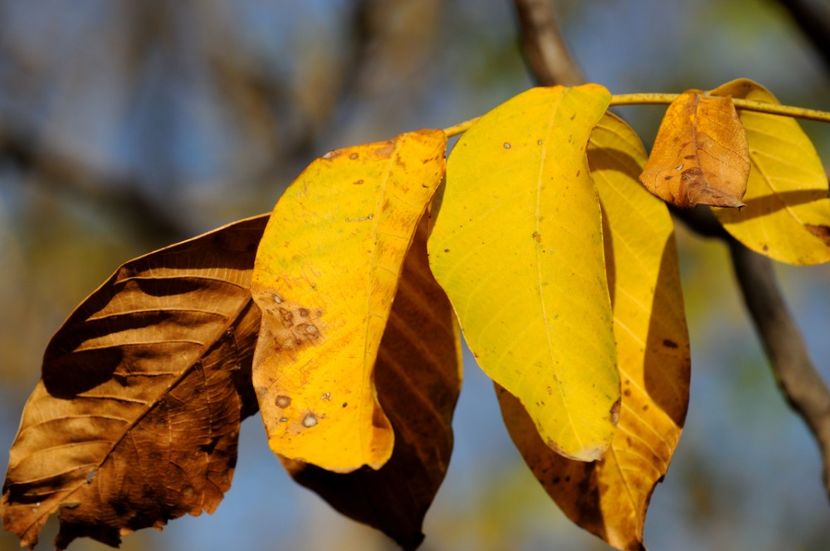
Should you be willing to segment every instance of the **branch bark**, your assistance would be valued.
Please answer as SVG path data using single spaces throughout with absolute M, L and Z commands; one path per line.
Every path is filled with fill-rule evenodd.
M 821 376 L 812 363 L 802 336 L 790 313 L 776 281 L 772 263 L 769 259 L 750 251 L 735 240 L 731 238 L 728 242 L 735 275 L 747 307 L 766 353 L 772 364 L 776 382 L 790 405 L 803 419 L 816 439 L 822 454 L 825 490 L 830 494 L 830 394 Z
M 550 3 L 546 0 L 513 0 L 520 28 L 521 51 L 532 74 L 538 84 L 548 86 L 559 84 L 569 86 L 584 83 L 584 76 L 569 52 L 556 23 Z
M 673 215 L 700 236 L 719 239 L 729 246 L 735 277 L 780 389 L 792 409 L 802 417 L 819 445 L 823 466 L 823 478 L 826 492 L 830 497 L 830 391 L 812 362 L 801 334 L 789 311 L 777 283 L 771 261 L 747 249 L 726 232 L 707 207 L 700 207 L 693 209 L 672 209 Z M 529 67 L 538 82 L 547 85 L 558 84 L 573 85 L 583 81 L 579 69 L 568 52 L 553 20 L 550 2 L 543 0 L 514 0 L 520 26 L 522 48 Z M 830 25 L 827 29 L 816 22 L 821 33 L 813 40 L 828 48 L 821 53 L 830 54 Z M 806 0 L 780 0 L 783 4 L 804 6 Z M 553 54 L 544 53 L 552 50 Z

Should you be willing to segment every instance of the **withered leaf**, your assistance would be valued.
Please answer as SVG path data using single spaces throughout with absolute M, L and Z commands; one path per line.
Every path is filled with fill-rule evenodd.
M 423 219 L 404 262 L 403 270 L 387 326 L 381 341 L 375 374 L 379 400 L 395 431 L 395 443 L 391 459 L 378 470 L 365 467 L 347 474 L 334 473 L 309 464 L 282 458 L 283 462 L 297 482 L 316 492 L 340 512 L 358 521 L 380 529 L 405 549 L 415 549 L 423 539 L 422 526 L 423 519 L 446 473 L 453 444 L 451 421 L 461 382 L 460 348 L 453 312 L 446 296 L 429 271 L 426 249 L 427 227 Z M 350 407 L 345 402 L 339 407 Z
M 749 153 L 745 133 L 731 98 L 709 96 L 698 90 L 689 90 L 680 95 L 668 108 L 662 121 L 650 156 L 639 179 L 649 191 L 666 201 L 681 207 L 692 207 L 699 204 L 726 207 L 740 207 L 746 190 L 750 167 Z
M 257 410 L 250 382 L 251 361 L 259 324 L 259 313 L 250 296 L 249 286 L 256 248 L 269 217 L 265 215 L 241 221 L 128 262 L 77 308 L 51 340 L 45 352 L 42 377 L 24 408 L 19 431 L 11 449 L 9 467 L 3 489 L 2 514 L 5 527 L 20 537 L 22 546 L 33 546 L 48 517 L 57 510 L 60 525 L 56 546 L 63 549 L 76 537 L 87 536 L 111 545 L 118 545 L 122 535 L 147 526 L 160 526 L 180 515 L 214 511 L 230 485 L 236 458 L 240 420 Z

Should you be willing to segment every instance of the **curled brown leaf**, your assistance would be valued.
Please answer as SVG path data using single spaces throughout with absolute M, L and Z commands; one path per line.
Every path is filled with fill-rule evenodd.
M 149 526 L 159 526 L 180 515 L 214 511 L 230 485 L 236 458 L 240 421 L 257 410 L 250 382 L 251 360 L 259 325 L 259 313 L 250 296 L 249 283 L 256 249 L 268 218 L 264 215 L 235 223 L 126 263 L 75 310 L 49 343 L 43 362 L 43 376 L 24 408 L 20 428 L 11 450 L 9 468 L 3 488 L 2 515 L 5 528 L 20 536 L 22 546 L 33 546 L 46 520 L 56 511 L 61 525 L 55 545 L 63 549 L 75 538 L 85 536 L 116 546 L 124 534 Z

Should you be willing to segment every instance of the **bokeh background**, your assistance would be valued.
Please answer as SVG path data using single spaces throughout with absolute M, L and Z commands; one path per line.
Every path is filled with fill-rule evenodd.
M 0 0 L 0 468 L 4 473 L 22 405 L 39 376 L 41 352 L 68 312 L 124 260 L 238 218 L 270 210 L 283 188 L 314 157 L 335 147 L 382 139 L 408 129 L 445 126 L 479 114 L 532 85 L 518 50 L 512 3 L 507 0 L 274 0 Z M 830 550 L 830 507 L 821 487 L 817 446 L 781 399 L 737 295 L 724 246 L 678 230 L 693 359 L 692 399 L 685 432 L 668 476 L 653 496 L 645 542 L 655 550 L 746 549 Z M 587 77 L 618 93 L 709 88 L 740 75 L 768 85 L 784 102 L 830 110 L 830 71 L 777 0 L 556 0 L 556 13 L 565 37 Z M 492 388 L 470 358 L 465 359 L 465 382 L 455 419 L 456 447 L 447 478 L 426 520 L 426 550 L 608 549 L 603 543 L 570 524 L 544 493 L 513 448 L 502 425 Z M 274 549 L 389 549 L 390 543 L 378 533 L 340 517 L 315 495 L 293 484 L 267 448 L 261 423 L 256 416 L 244 423 L 235 483 L 214 516 L 176 519 L 161 533 L 149 529 L 126 538 L 123 549 Z M 830 379 L 830 268 L 781 268 L 777 271 L 820 371 Z M 660 118 L 660 107 L 635 107 L 623 112 L 650 144 Z M 805 123 L 826 163 L 830 160 L 830 128 Z M 16 549 L 14 537 L 0 530 L 0 549 Z M 40 541 L 48 549 L 57 526 L 51 521 Z M 803 0 L 829 16 L 826 0 Z M 103 549 L 101 545 L 81 540 L 72 549 Z

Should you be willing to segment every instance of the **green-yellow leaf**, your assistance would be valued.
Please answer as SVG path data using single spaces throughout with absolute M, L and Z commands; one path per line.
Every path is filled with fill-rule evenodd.
M 746 206 L 739 210 L 713 209 L 725 229 L 748 248 L 782 262 L 800 265 L 813 265 L 830 261 L 830 200 L 828 196 L 828 179 L 814 145 L 793 118 L 746 111 L 741 111 L 740 118 L 745 128 L 752 163 L 744 201 Z M 712 95 L 723 95 L 778 104 L 777 99 L 762 86 L 748 79 L 739 79 L 727 83 L 712 91 Z
M 617 117 L 607 114 L 591 135 L 588 158 L 604 212 L 606 259 L 613 301 L 614 325 L 623 391 L 619 425 L 609 448 L 600 461 L 588 464 L 572 461 L 551 452 L 540 438 L 526 412 L 512 396 L 499 389 L 499 398 L 506 424 L 513 439 L 529 466 L 548 492 L 571 520 L 620 549 L 641 549 L 646 510 L 652 490 L 665 473 L 680 436 L 688 401 L 689 377 L 689 345 L 679 278 L 672 222 L 664 203 L 651 195 L 638 184 L 637 177 L 645 160 L 645 151 L 635 132 Z
M 604 114 L 611 97 L 607 90 L 596 84 L 570 88 L 535 88 L 521 93 L 484 116 L 464 134 L 449 156 L 446 191 L 429 244 L 431 269 L 451 300 L 468 344 L 484 372 L 522 401 L 547 445 L 568 457 L 588 461 L 599 458 L 610 442 L 618 413 L 620 393 L 609 296 L 605 272 L 599 202 L 589 175 L 585 150 L 591 130 Z
M 421 216 L 443 178 L 446 137 L 442 131 L 428 130 L 403 134 L 390 141 L 336 150 L 313 162 L 286 191 L 275 206 L 258 251 L 252 281 L 252 296 L 262 311 L 262 325 L 254 359 L 253 380 L 272 451 L 286 458 L 304 461 L 332 471 L 348 472 L 365 465 L 378 469 L 390 458 L 395 439 L 388 419 L 378 403 L 373 376 L 375 361 L 401 272 L 403 260 Z

